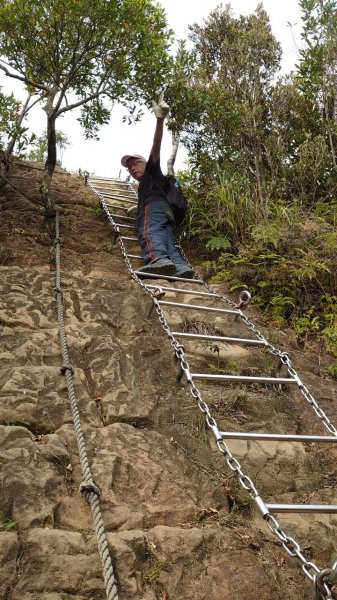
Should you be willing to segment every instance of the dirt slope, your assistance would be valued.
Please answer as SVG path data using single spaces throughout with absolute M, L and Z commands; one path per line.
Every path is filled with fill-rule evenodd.
M 131 279 L 114 244 L 110 225 L 103 219 L 96 200 L 79 177 L 58 173 L 55 177 L 53 190 L 61 215 L 62 283 L 68 341 L 83 431 L 94 477 L 101 490 L 103 516 L 117 577 L 120 599 L 159 600 L 310 599 L 313 593 L 296 560 L 289 557 L 258 516 L 215 447 L 186 385 L 176 385 L 176 368 L 169 343 L 154 313 L 148 318 L 149 300 Z M 55 301 L 53 226 L 26 200 L 8 187 L 0 200 L 0 327 L 0 449 L 1 463 L 0 598 L 11 600 L 95 600 L 106 598 L 90 509 L 80 495 L 81 473 L 64 377 L 60 373 L 61 359 Z M 336 451 L 331 445 L 236 442 L 228 444 L 258 487 L 266 502 L 336 502 Z M 295 390 L 272 391 L 263 386 L 198 385 L 223 429 L 253 431 L 324 434 L 324 428 Z M 306 556 L 325 568 L 336 558 L 336 516 L 280 515 L 281 525 L 302 544 Z M 270 373 L 273 367 L 265 352 L 233 346 L 222 349 L 218 365 L 216 354 L 205 344 L 185 345 L 195 372 L 208 367 L 251 373 Z M 289 350 L 302 378 L 331 419 L 335 412 L 336 384 L 315 374 L 314 352 L 300 352 L 293 340 L 281 334 L 270 334 L 277 345 Z M 17 166 L 13 181 L 32 196 L 36 195 L 42 171 Z M 206 326 L 227 335 L 247 336 L 247 331 L 231 318 L 206 316 Z M 167 309 L 168 322 L 191 331 L 200 328 L 198 312 Z M 201 302 L 190 293 L 178 301 Z M 259 324 L 259 313 L 248 308 L 247 313 Z

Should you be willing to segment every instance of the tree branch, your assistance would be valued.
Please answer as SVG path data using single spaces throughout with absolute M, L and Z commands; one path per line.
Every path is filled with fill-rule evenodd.
M 29 85 L 35 88 L 43 90 L 46 92 L 48 91 L 48 88 L 42 85 L 34 83 L 34 82 L 29 79 L 25 77 L 21 77 L 20 75 L 13 73 L 12 73 L 2 64 L 1 63 L 2 61 L 0 60 L 0 69 L 4 71 L 7 76 L 14 78 L 23 82 L 27 85 Z
M 172 133 L 172 144 L 171 153 L 167 163 L 167 170 L 169 175 L 173 175 L 174 177 L 174 165 L 179 145 L 180 137 L 180 132 L 175 130 L 172 130 L 171 135 Z
M 64 107 L 58 111 L 57 116 L 58 116 L 63 113 L 78 107 L 89 102 L 94 99 L 105 93 L 107 93 L 105 89 L 98 91 L 84 99 L 70 105 Z
M 25 116 L 29 111 L 32 107 L 42 100 L 41 98 L 37 98 L 30 106 L 26 106 L 28 107 L 24 110 L 23 115 Z

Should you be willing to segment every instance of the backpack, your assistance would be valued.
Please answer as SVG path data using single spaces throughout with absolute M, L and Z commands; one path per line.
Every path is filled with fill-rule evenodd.
M 179 184 L 179 180 L 173 175 L 166 175 L 166 187 L 165 192 L 169 203 L 172 209 L 174 215 L 175 221 L 177 226 L 181 225 L 184 219 L 187 209 L 188 211 L 189 206 L 187 198 L 185 197 Z

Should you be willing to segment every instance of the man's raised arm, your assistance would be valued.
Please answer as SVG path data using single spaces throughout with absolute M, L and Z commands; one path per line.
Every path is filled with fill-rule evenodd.
M 170 108 L 163 98 L 163 94 L 160 94 L 159 99 L 157 104 L 153 99 L 152 104 L 154 112 L 157 118 L 155 131 L 152 148 L 150 153 L 150 157 L 154 163 L 160 160 L 160 156 L 161 145 L 163 134 L 163 128 L 164 120 L 169 112 Z

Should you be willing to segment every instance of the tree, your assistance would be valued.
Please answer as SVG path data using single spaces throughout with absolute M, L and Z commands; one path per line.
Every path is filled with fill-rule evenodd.
M 204 90 L 198 83 L 196 79 L 196 62 L 195 53 L 187 50 L 185 41 L 181 40 L 178 45 L 178 49 L 174 60 L 171 67 L 170 75 L 165 90 L 165 97 L 169 103 L 171 108 L 168 126 L 172 134 L 172 151 L 168 161 L 168 174 L 174 174 L 174 164 L 182 132 L 187 129 L 188 125 L 197 121 L 203 109 L 205 99 L 203 94 Z
M 0 91 L 0 113 L 1 117 L 0 122 L 0 143 L 1 157 L 2 163 L 6 158 L 6 149 L 10 141 L 13 137 L 17 127 L 16 125 L 18 121 L 20 112 L 20 102 L 16 100 L 13 94 L 7 96 Z
M 300 0 L 299 4 L 302 11 L 303 29 L 302 38 L 304 42 L 304 47 L 300 52 L 300 62 L 298 68 L 298 79 L 302 92 L 311 99 L 313 105 L 318 109 L 322 126 L 322 133 L 327 136 L 332 162 L 335 168 L 337 167 L 336 153 L 337 133 L 337 0 Z
M 309 135 L 315 136 L 321 133 L 318 113 L 311 101 L 299 88 L 296 77 L 288 76 L 275 82 L 270 91 L 268 99 L 265 132 L 263 143 L 263 152 L 266 176 L 266 185 L 268 185 L 268 197 L 290 198 L 294 191 L 293 166 L 298 159 L 300 146 L 307 141 Z
M 187 126 L 187 146 L 200 165 L 213 164 L 230 172 L 242 171 L 254 182 L 259 203 L 264 203 L 265 167 L 264 145 L 268 130 L 268 104 L 274 79 L 280 66 L 281 49 L 272 33 L 268 17 L 260 4 L 254 14 L 247 16 L 234 17 L 228 5 L 225 9 L 219 7 L 212 12 L 203 25 L 194 24 L 191 28 L 191 39 L 194 43 L 197 65 L 194 84 L 203 90 L 204 106 L 195 122 Z
M 11 93 L 8 97 L 0 91 L 0 181 L 0 190 L 5 186 L 10 164 L 10 158 L 13 152 L 16 143 L 18 143 L 18 152 L 22 151 L 24 147 L 34 139 L 34 134 L 29 140 L 26 134 L 28 128 L 23 126 L 23 121 L 31 107 L 36 103 L 34 102 L 30 103 L 31 99 L 31 94 L 29 94 L 23 106 Z
M 135 109 L 135 103 L 141 99 L 149 99 L 153 93 L 162 83 L 169 60 L 167 52 L 171 37 L 171 31 L 167 29 L 164 10 L 150 0 L 70 0 L 36 0 L 32 3 L 28 0 L 0 0 L 0 55 L 4 57 L 0 62 L 0 67 L 8 77 L 13 77 L 23 82 L 28 90 L 37 94 L 47 116 L 47 154 L 41 191 L 47 213 L 53 213 L 53 203 L 50 192 L 52 177 L 57 160 L 55 122 L 59 116 L 78 107 L 83 107 L 80 120 L 87 137 L 96 137 L 99 126 L 108 122 L 110 113 L 103 100 L 123 103 L 136 120 L 139 116 Z

